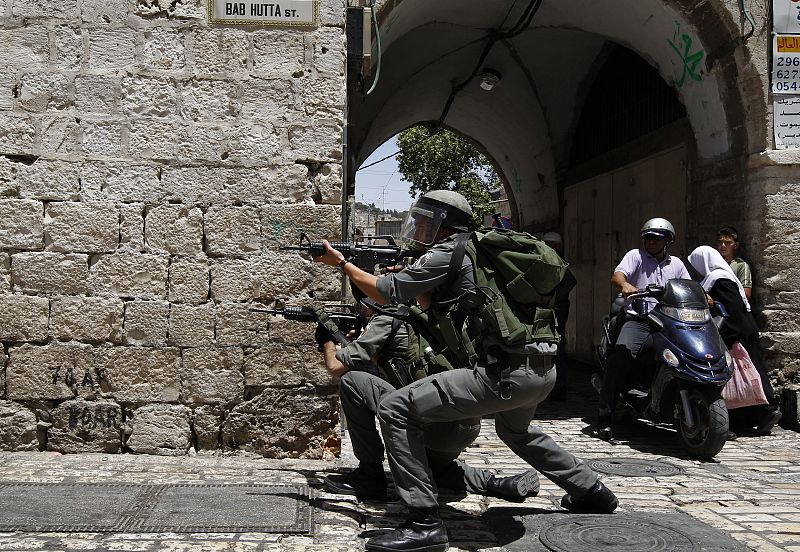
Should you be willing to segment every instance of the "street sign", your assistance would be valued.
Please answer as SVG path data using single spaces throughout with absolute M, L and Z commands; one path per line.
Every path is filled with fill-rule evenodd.
M 772 89 L 773 94 L 800 94 L 800 35 L 775 35 L 773 39 Z
M 773 28 L 775 33 L 782 34 L 800 34 L 800 0 L 773 0 Z
M 800 95 L 776 95 L 774 98 L 774 127 L 775 143 L 776 149 L 783 149 L 796 148 L 800 147 Z
M 271 27 L 292 26 L 312 26 L 316 23 L 318 7 L 317 0 L 283 0 L 279 2 L 266 2 L 257 0 L 224 1 L 220 0 L 209 0 L 209 18 L 211 23 L 221 24 L 267 26 Z

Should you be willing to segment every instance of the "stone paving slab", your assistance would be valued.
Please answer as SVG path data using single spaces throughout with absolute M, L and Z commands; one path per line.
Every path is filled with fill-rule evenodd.
M 15 550 L 95 550 L 209 552 L 219 551 L 363 551 L 365 538 L 404 520 L 404 509 L 395 501 L 357 503 L 352 497 L 331 495 L 320 488 L 326 474 L 340 472 L 357 464 L 346 434 L 341 457 L 334 461 L 292 459 L 274 460 L 247 454 L 216 453 L 181 457 L 89 454 L 63 455 L 47 452 L 0 453 L 0 482 L 155 484 L 213 484 L 307 485 L 315 489 L 313 533 L 309 535 L 250 533 L 76 533 L 0 532 L 0 552 Z M 542 404 L 535 420 L 560 444 L 583 459 L 632 459 L 667 462 L 681 468 L 682 474 L 630 477 L 603 474 L 602 479 L 620 498 L 620 514 L 683 514 L 727 535 L 751 550 L 768 551 L 784 550 L 800 552 L 800 434 L 777 428 L 767 437 L 743 437 L 727 444 L 714 462 L 702 462 L 684 455 L 672 430 L 640 422 L 626 422 L 620 428 L 615 445 L 591 437 L 588 427 L 595 404 L 593 396 L 571 390 L 570 401 Z M 509 515 L 516 508 L 537 511 L 539 516 L 565 515 L 559 504 L 563 492 L 543 476 L 540 495 L 512 505 L 499 499 L 476 496 L 441 495 L 442 513 L 451 536 L 451 551 L 503 551 L 513 547 L 507 536 L 496 536 L 485 517 L 490 510 L 501 509 Z M 528 468 L 497 438 L 492 419 L 485 419 L 480 436 L 463 456 L 468 462 L 492 469 L 505 476 Z

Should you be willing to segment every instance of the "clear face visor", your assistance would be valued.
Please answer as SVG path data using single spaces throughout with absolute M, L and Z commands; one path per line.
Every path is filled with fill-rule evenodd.
M 433 244 L 436 236 L 447 214 L 445 210 L 428 205 L 418 205 L 416 202 L 410 209 L 404 221 L 400 234 L 400 239 L 412 244 L 424 246 L 429 246 Z

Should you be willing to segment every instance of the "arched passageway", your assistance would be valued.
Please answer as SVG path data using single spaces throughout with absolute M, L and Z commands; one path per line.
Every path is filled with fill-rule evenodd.
M 351 172 L 382 142 L 404 128 L 422 122 L 451 127 L 480 145 L 496 163 L 503 178 L 515 227 L 532 232 L 559 230 L 565 234 L 565 253 L 577 271 L 581 284 L 574 303 L 572 353 L 589 359 L 598 315 L 607 309 L 610 293 L 609 276 L 616 260 L 636 241 L 639 223 L 652 216 L 672 216 L 681 234 L 677 252 L 714 238 L 708 235 L 717 224 L 737 224 L 756 235 L 758 220 L 741 204 L 745 191 L 742 158 L 768 148 L 766 91 L 743 43 L 739 14 L 731 13 L 723 2 L 656 1 L 590 3 L 567 0 L 557 2 L 508 0 L 488 3 L 469 0 L 390 0 L 377 4 L 381 43 L 380 78 L 370 95 L 352 85 L 348 91 L 348 159 Z M 500 77 L 490 91 L 480 86 L 483 73 Z M 724 197 L 715 191 L 722 182 L 730 188 Z

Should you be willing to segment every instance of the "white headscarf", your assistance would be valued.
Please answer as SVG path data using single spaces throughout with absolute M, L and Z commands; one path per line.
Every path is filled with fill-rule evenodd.
M 748 313 L 751 309 L 745 294 L 743 287 L 728 264 L 717 250 L 709 246 L 698 246 L 688 257 L 689 262 L 703 279 L 700 283 L 707 293 L 719 279 L 727 279 L 733 281 L 737 286 L 743 302 Z

